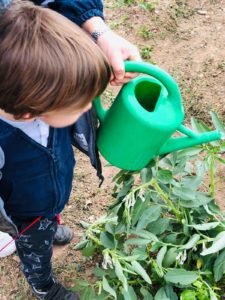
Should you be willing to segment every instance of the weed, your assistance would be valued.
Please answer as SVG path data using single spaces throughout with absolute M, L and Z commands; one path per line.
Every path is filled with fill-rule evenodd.
M 150 31 L 146 25 L 141 25 L 139 28 L 138 33 L 141 37 L 145 39 L 149 39 L 154 37 L 154 33 Z
M 108 89 L 106 90 L 105 90 L 102 96 L 103 100 L 104 106 L 108 107 L 109 106 L 112 104 L 115 98 L 115 96 L 112 90 Z
M 150 60 L 151 58 L 153 48 L 150 46 L 145 46 L 141 48 L 140 51 L 142 59 L 146 60 Z
M 225 71 L 225 61 L 222 61 L 222 62 L 218 64 L 218 69 L 223 70 L 221 71 Z
M 155 11 L 157 3 L 155 2 L 148 3 L 146 0 L 141 0 L 139 6 L 140 7 L 143 9 L 148 11 L 151 12 Z

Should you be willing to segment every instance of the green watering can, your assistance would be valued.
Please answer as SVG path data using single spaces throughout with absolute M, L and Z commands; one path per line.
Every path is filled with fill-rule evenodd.
M 102 106 L 100 97 L 95 99 L 94 104 L 100 122 L 100 126 L 97 133 L 97 147 L 104 158 L 113 165 L 124 170 L 139 170 L 147 166 L 150 161 L 158 156 L 163 155 L 192 146 L 205 143 L 222 138 L 222 133 L 215 131 L 199 134 L 182 125 L 184 118 L 184 112 L 180 92 L 178 86 L 172 77 L 167 73 L 156 66 L 147 63 L 127 61 L 125 65 L 126 72 L 134 72 L 146 74 L 152 76 L 138 76 L 123 86 L 110 108 L 106 110 Z M 177 131 L 183 134 L 183 136 L 177 137 L 171 137 Z

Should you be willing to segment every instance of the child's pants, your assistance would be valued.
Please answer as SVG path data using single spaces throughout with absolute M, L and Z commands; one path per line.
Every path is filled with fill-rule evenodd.
M 50 219 L 46 218 L 42 218 L 19 237 L 16 241 L 16 245 L 17 251 L 21 261 L 21 267 L 24 274 L 27 279 L 28 283 L 33 287 L 37 289 L 43 288 L 52 282 L 53 278 L 51 262 L 52 253 L 53 239 L 57 229 L 57 218 Z M 17 225 L 19 232 L 20 232 L 30 224 L 34 219 L 24 220 L 20 220 L 13 218 L 14 223 Z

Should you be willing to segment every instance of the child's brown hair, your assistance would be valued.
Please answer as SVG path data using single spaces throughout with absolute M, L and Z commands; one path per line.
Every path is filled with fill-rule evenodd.
M 83 108 L 105 89 L 110 79 L 110 67 L 105 57 L 99 48 L 84 31 L 70 21 L 59 14 L 49 9 L 36 6 L 31 3 L 26 1 L 16 0 L 10 8 L 0 19 L 0 108 L 6 112 L 14 115 L 15 118 L 19 118 L 26 113 L 36 116 L 46 112 L 68 108 Z

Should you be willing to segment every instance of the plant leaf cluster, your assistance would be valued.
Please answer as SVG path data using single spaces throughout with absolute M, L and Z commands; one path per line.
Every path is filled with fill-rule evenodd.
M 81 299 L 104 300 L 110 299 L 125 300 L 212 300 L 221 299 L 224 289 L 225 277 L 225 217 L 223 213 L 214 201 L 215 191 L 215 175 L 217 164 L 225 164 L 225 162 L 221 155 L 225 150 L 225 142 L 214 142 L 207 145 L 200 146 L 173 153 L 170 155 L 152 162 L 140 172 L 134 172 L 120 171 L 114 178 L 115 185 L 113 193 L 115 200 L 108 210 L 108 214 L 92 224 L 82 223 L 85 230 L 83 238 L 75 248 L 82 251 L 83 256 L 89 258 L 98 257 L 94 273 L 97 279 L 93 285 L 82 281 L 75 287 L 81 291 Z M 197 132 L 201 132 L 210 130 L 207 126 L 192 119 L 192 126 Z M 225 128 L 216 115 L 212 112 L 212 119 L 215 126 L 225 134 Z

